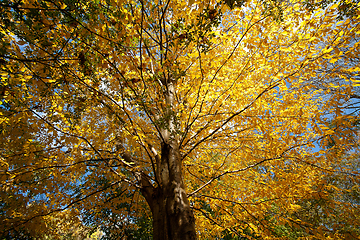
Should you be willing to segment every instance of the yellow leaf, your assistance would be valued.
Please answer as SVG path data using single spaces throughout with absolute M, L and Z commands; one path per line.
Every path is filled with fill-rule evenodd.
M 333 10 L 334 9 L 338 7 L 339 3 L 336 3 L 332 5 L 329 9 Z
M 64 3 L 62 3 L 60 7 L 62 9 L 64 9 L 68 6 Z
M 332 63 L 334 63 L 338 60 L 336 58 L 332 58 L 329 62 Z

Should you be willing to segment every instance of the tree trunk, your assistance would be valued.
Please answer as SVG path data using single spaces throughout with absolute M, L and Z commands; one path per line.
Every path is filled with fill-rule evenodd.
M 176 124 L 175 115 L 172 111 L 174 108 L 174 88 L 173 81 L 163 81 L 167 83 L 167 92 L 165 98 L 167 105 L 164 118 L 167 122 L 166 126 L 161 128 L 161 136 L 163 141 L 161 145 L 161 157 L 158 156 L 155 150 L 153 150 L 156 159 L 155 174 L 158 186 L 154 187 L 145 179 L 142 180 L 142 192 L 151 209 L 153 218 L 153 240 L 192 240 L 196 239 L 195 223 L 195 219 L 186 194 L 182 173 L 182 164 L 180 154 L 178 139 L 175 128 Z
M 182 179 L 181 162 L 179 156 L 180 156 L 177 148 L 168 144 L 163 144 L 162 151 L 159 167 L 160 174 L 159 174 L 161 186 L 152 189 L 144 188 L 143 193 L 151 209 L 153 218 L 153 240 L 192 240 L 196 239 L 195 223 L 195 219 L 187 197 Z

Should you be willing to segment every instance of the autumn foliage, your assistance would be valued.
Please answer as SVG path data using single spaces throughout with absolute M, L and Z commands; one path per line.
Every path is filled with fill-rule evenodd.
M 62 238 L 66 235 L 84 237 L 99 229 L 107 233 L 103 237 L 118 239 L 132 232 L 142 231 L 151 216 L 154 239 L 220 239 L 225 236 L 237 239 L 356 239 L 360 236 L 358 141 L 357 130 L 359 118 L 355 101 L 360 84 L 359 69 L 360 12 L 355 1 L 285 1 L 269 0 L 239 1 L 155 0 L 90 0 L 85 1 L 3 0 L 0 6 L 0 102 L 0 238 L 26 236 L 42 238 Z

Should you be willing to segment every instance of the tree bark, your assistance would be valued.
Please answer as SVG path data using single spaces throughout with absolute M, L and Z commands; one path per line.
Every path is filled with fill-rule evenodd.
M 175 118 L 173 110 L 174 108 L 174 86 L 172 81 L 167 81 L 167 92 L 165 98 L 167 105 L 164 118 L 167 119 L 167 126 L 162 128 L 161 133 L 163 141 L 161 145 L 161 157 L 157 156 L 156 150 L 152 151 L 156 154 L 156 165 L 155 174 L 158 182 L 156 188 L 145 183 L 142 183 L 142 192 L 149 205 L 152 212 L 153 220 L 153 240 L 192 240 L 196 239 L 195 222 L 194 214 L 190 206 L 183 181 L 182 165 L 178 140 L 175 127 Z
M 143 193 L 151 209 L 153 218 L 153 240 L 192 240 L 196 239 L 195 220 L 192 210 L 190 206 L 182 179 L 181 165 L 178 149 L 175 147 L 165 143 L 162 148 L 161 161 L 159 170 L 161 171 L 160 176 L 161 185 L 151 191 L 144 189 Z

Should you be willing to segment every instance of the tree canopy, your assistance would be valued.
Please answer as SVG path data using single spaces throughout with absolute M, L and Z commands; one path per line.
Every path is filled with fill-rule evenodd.
M 220 239 L 224 237 L 236 239 L 295 239 L 303 237 L 318 239 L 359 238 L 359 170 L 357 161 L 359 109 L 355 101 L 360 84 L 359 71 L 360 13 L 356 1 L 299 0 L 295 1 L 267 0 L 222 1 L 214 0 L 85 0 L 2 0 L 0 7 L 0 75 L 0 194 L 0 237 L 5 238 L 62 238 L 66 235 L 84 236 L 102 228 L 104 238 L 131 236 L 136 238 L 152 236 L 156 239 Z

